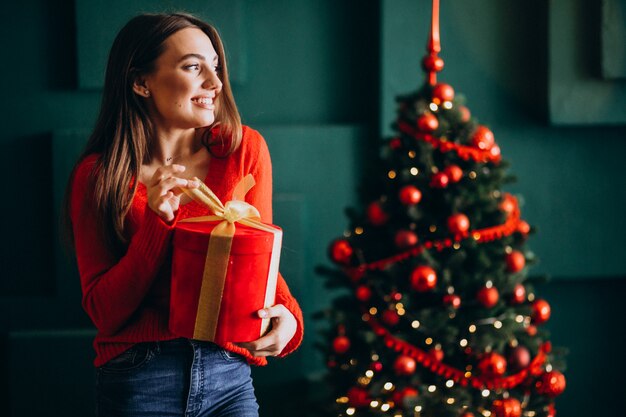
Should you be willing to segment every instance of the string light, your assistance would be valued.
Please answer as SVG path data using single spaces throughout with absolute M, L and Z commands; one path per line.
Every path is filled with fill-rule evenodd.
M 460 344 L 461 347 L 465 347 L 469 344 L 468 343 L 467 339 L 462 339 L 459 344 Z
M 364 229 L 361 227 L 356 227 L 354 232 L 355 232 L 356 235 L 360 235 L 363 233 Z
M 493 282 L 490 280 L 488 280 L 485 285 L 486 288 L 490 288 L 493 287 Z
M 469 332 L 471 333 L 475 333 L 477 328 L 476 325 L 473 324 L 469 326 Z
M 436 225 L 432 225 L 430 226 L 429 227 L 429 231 L 433 233 L 437 230 L 437 229 Z
M 418 406 L 420 405 L 417 406 L 413 409 L 417 412 L 421 412 L 422 410 L 422 406 Z
M 451 405 L 452 404 L 454 404 L 455 400 L 454 398 L 448 398 L 446 402 Z
M 370 319 L 370 315 L 366 313 L 362 315 L 362 320 L 366 322 Z
M 381 410 L 385 412 L 389 410 L 390 409 L 390 405 L 386 403 L 381 406 Z
M 528 301 L 533 302 L 535 300 L 535 296 L 534 293 L 529 293 L 527 299 L 528 297 Z
M 348 403 L 349 399 L 348 397 L 344 396 L 336 399 L 336 402 L 342 404 Z
M 352 416 L 350 415 L 354 415 L 355 411 L 356 411 L 355 408 L 354 408 L 351 407 L 346 410 L 346 414 Z
M 366 377 L 371 378 L 374 376 L 374 372 L 371 370 L 367 370 L 365 373 Z
M 461 245 L 457 242 L 456 241 L 453 245 L 453 248 L 456 250 L 460 249 Z
M 413 176 L 417 176 L 419 173 L 419 172 L 418 168 L 414 167 L 413 166 L 410 170 L 410 172 Z
M 436 387 L 435 385 L 431 385 L 428 387 L 428 391 L 431 392 L 431 393 L 436 391 Z
M 547 364 L 545 368 L 545 369 L 547 372 L 551 372 L 552 370 L 552 366 L 551 364 Z
M 450 109 L 453 107 L 453 103 L 450 101 L 444 101 L 443 106 L 444 108 L 449 110 Z
M 369 309 L 369 313 L 372 315 L 376 315 L 378 310 L 377 309 L 376 307 L 373 307 Z
M 433 339 L 429 337 L 425 340 L 426 345 L 431 345 L 433 343 Z
M 388 178 L 393 179 L 397 178 L 396 177 L 396 172 L 394 170 L 390 170 L 388 173 Z
M 414 320 L 411 324 L 412 328 L 416 329 L 419 328 L 420 324 L 421 323 L 417 320 Z
M 481 393 L 482 396 L 484 397 L 488 397 L 490 395 L 490 391 L 486 389 L 484 389 Z
M 415 158 L 416 154 L 415 151 L 412 150 L 408 152 L 409 159 L 410 158 L 412 159 Z
M 434 112 L 435 112 L 439 109 L 438 108 L 437 104 L 433 103 L 430 103 L 429 105 L 429 109 Z
M 497 320 L 496 320 L 493 325 L 496 329 L 498 329 L 502 328 L 502 324 L 503 325 L 501 321 Z
M 515 317 L 515 321 L 519 323 L 525 322 L 524 321 L 524 316 L 520 315 L 518 315 Z
M 374 400 L 370 402 L 370 406 L 373 408 L 374 408 L 378 407 L 379 403 L 378 401 Z
M 469 176 L 470 179 L 476 179 L 477 175 L 475 171 L 470 171 Z
M 454 382 L 453 380 L 449 380 L 447 381 L 446 382 L 446 387 L 451 388 L 454 386 Z
M 393 383 L 389 382 L 386 382 L 383 387 L 385 390 L 389 391 L 393 389 L 394 387 Z

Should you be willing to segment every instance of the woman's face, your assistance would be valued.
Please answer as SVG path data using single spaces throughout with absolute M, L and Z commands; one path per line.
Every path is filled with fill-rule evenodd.
M 218 56 L 208 36 L 201 30 L 197 28 L 185 28 L 168 37 L 164 44 L 164 51 L 155 62 L 155 70 L 143 78 L 144 86 L 138 90 L 149 90 L 149 103 L 150 112 L 158 128 L 167 130 L 178 129 L 189 129 L 212 125 L 215 120 L 215 100 L 222 88 L 222 83 L 218 77 L 217 70 L 219 65 Z

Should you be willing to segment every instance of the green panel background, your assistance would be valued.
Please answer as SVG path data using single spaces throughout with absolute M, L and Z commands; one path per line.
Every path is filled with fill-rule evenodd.
M 274 164 L 275 218 L 286 230 L 282 269 L 305 312 L 308 327 L 301 351 L 254 373 L 264 416 L 293 416 L 306 399 L 318 393 L 323 361 L 313 349 L 316 326 L 310 314 L 326 305 L 329 295 L 313 272 L 314 265 L 326 262 L 325 250 L 330 239 L 342 233 L 346 223 L 342 208 L 356 200 L 355 187 L 371 163 L 378 131 L 386 134 L 394 113 L 393 96 L 415 89 L 423 81 L 419 61 L 424 51 L 430 8 L 427 0 L 243 0 L 214 2 L 149 2 L 151 8 L 212 6 L 216 20 L 224 18 L 224 33 L 236 83 L 233 89 L 245 122 L 260 130 L 268 141 Z M 626 129 L 623 124 L 612 126 L 558 127 L 549 125 L 553 76 L 570 74 L 572 67 L 555 70 L 550 57 L 564 54 L 550 30 L 552 23 L 571 15 L 560 10 L 556 1 L 470 0 L 442 2 L 442 37 L 445 68 L 440 78 L 466 95 L 473 114 L 490 126 L 520 181 L 510 190 L 524 197 L 524 217 L 541 231 L 529 244 L 543 262 L 533 271 L 552 274 L 554 281 L 541 290 L 553 307 L 552 329 L 555 344 L 571 347 L 568 389 L 559 400 L 559 416 L 618 415 L 624 386 L 616 378 L 626 371 L 622 348 L 626 265 L 625 221 L 626 191 L 622 162 L 626 149 Z M 0 212 L 4 240 L 0 254 L 0 358 L 0 415 L 63 415 L 90 416 L 91 377 L 91 326 L 80 306 L 80 292 L 73 265 L 63 255 L 58 241 L 56 221 L 66 176 L 95 119 L 100 101 L 97 74 L 83 74 L 80 63 L 108 51 L 108 41 L 96 39 L 88 51 L 80 48 L 82 34 L 102 11 L 102 2 L 56 0 L 3 3 L 2 14 L 8 17 L 0 27 L 0 46 L 5 62 L 0 70 L 1 114 L 0 148 L 9 185 Z M 592 89 L 579 104 L 591 115 L 616 113 L 598 103 L 608 92 Z M 107 28 L 119 23 L 110 16 L 125 15 L 146 3 L 117 3 L 101 17 Z M 585 18 L 601 17 L 599 2 L 575 1 L 576 7 L 595 7 Z M 35 408 L 23 409 L 35 392 L 47 391 Z M 563 120 L 579 120 L 579 109 L 564 107 Z M 566 42 L 587 36 L 564 34 Z M 608 87 L 609 93 L 621 94 L 621 88 Z M 595 64 L 580 57 L 584 66 Z

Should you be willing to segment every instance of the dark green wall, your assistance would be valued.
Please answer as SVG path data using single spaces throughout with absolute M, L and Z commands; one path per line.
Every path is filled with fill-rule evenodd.
M 442 56 L 447 64 L 440 78 L 466 95 L 471 112 L 492 129 L 519 182 L 509 190 L 524 196 L 523 216 L 541 231 L 529 244 L 543 262 L 532 272 L 550 273 L 554 280 L 542 290 L 553 307 L 553 344 L 570 346 L 568 390 L 558 401 L 559 416 L 615 414 L 619 405 L 597 398 L 619 398 L 623 391 L 615 376 L 626 371 L 624 359 L 617 347 L 623 346 L 623 297 L 626 279 L 625 239 L 626 186 L 621 167 L 626 148 L 625 125 L 551 125 L 549 61 L 552 54 L 549 28 L 560 2 L 500 0 L 475 0 L 460 2 L 442 1 Z M 326 304 L 328 296 L 312 268 L 325 261 L 325 245 L 345 228 L 344 206 L 355 200 L 354 190 L 368 163 L 378 130 L 386 133 L 394 111 L 393 96 L 415 89 L 423 81 L 419 64 L 424 51 L 430 8 L 427 0 L 336 1 L 326 0 L 216 0 L 204 2 L 190 1 L 190 7 L 218 8 L 214 19 L 234 13 L 236 21 L 214 22 L 223 28 L 235 76 L 234 91 L 245 122 L 261 130 L 269 143 L 274 165 L 276 222 L 287 231 L 281 268 L 308 317 Z M 3 4 L 5 20 L 0 28 L 1 70 L 0 147 L 5 165 L 5 202 L 0 209 L 4 239 L 0 253 L 0 356 L 0 393 L 1 415 L 37 415 L 37 406 L 53 415 L 86 415 L 93 392 L 91 379 L 90 322 L 80 308 L 80 291 L 75 271 L 62 255 L 57 242 L 55 216 L 69 166 L 89 132 L 99 108 L 100 91 L 79 87 L 81 61 L 78 36 L 94 24 L 86 18 L 106 1 L 36 1 Z M 277 401 L 274 391 L 288 386 L 302 400 L 306 379 L 314 379 L 324 368 L 313 347 L 315 325 L 308 319 L 304 348 L 287 359 L 255 371 L 265 416 L 295 415 L 294 406 Z M 32 389 L 50 393 L 33 406 Z M 68 383 L 61 384 L 43 376 L 59 372 Z M 162 1 L 152 7 L 170 8 L 178 2 Z M 586 36 L 585 48 L 594 48 L 594 36 Z M 109 44 L 95 44 L 92 48 L 107 51 Z

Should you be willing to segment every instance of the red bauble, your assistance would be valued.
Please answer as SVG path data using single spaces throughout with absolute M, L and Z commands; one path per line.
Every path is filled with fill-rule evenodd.
M 536 324 L 540 324 L 545 322 L 549 319 L 551 314 L 551 310 L 550 306 L 547 301 L 542 299 L 538 299 L 533 303 L 532 308 L 532 322 Z
M 429 112 L 427 112 L 418 117 L 417 121 L 417 125 L 419 130 L 425 132 L 430 133 L 436 130 L 439 126 L 439 122 L 436 116 Z
M 328 249 L 328 254 L 331 260 L 336 263 L 341 264 L 349 264 L 353 254 L 353 249 L 348 241 L 344 239 L 335 239 L 330 245 Z
M 364 302 L 368 301 L 371 297 L 372 293 L 371 289 L 365 285 L 361 285 L 356 288 L 355 293 L 356 298 L 360 301 Z
M 422 60 L 422 66 L 425 71 L 432 72 L 439 72 L 443 69 L 444 65 L 443 59 L 438 56 L 430 55 L 426 55 Z
M 416 369 L 416 363 L 414 359 L 409 356 L 401 355 L 395 360 L 394 365 L 394 369 L 397 375 L 410 375 L 414 373 Z
M 461 117 L 461 121 L 465 123 L 469 121 L 471 117 L 471 114 L 469 110 L 466 106 L 461 105 L 458 108 Z
M 548 407 L 548 412 L 547 417 L 555 417 L 556 415 L 556 411 L 554 403 L 550 403 Z
M 526 299 L 526 291 L 525 287 L 521 284 L 520 285 L 519 283 L 515 285 L 511 299 L 511 303 L 514 304 L 519 304 L 523 303 Z
M 551 397 L 555 397 L 561 394 L 565 390 L 566 384 L 566 380 L 564 376 L 561 372 L 557 371 L 551 371 L 543 374 L 541 376 L 535 385 L 538 393 Z
M 530 364 L 531 358 L 530 353 L 526 347 L 520 345 L 510 350 L 507 360 L 508 364 L 512 371 L 519 371 L 525 368 Z
M 333 350 L 338 354 L 343 354 L 347 352 L 350 348 L 351 344 L 349 339 L 345 336 L 337 336 L 333 341 Z
M 402 142 L 399 138 L 395 137 L 396 138 L 392 138 L 389 142 L 389 147 L 394 150 L 400 149 L 402 146 Z
M 453 101 L 455 93 L 453 88 L 449 85 L 444 83 L 439 83 L 434 86 L 432 93 L 433 101 L 437 100 L 441 102 L 446 101 Z
M 382 225 L 386 223 L 388 219 L 388 215 L 382 208 L 379 202 L 376 201 L 369 204 L 367 208 L 367 217 L 370 222 L 374 225 L 378 226 Z
M 477 296 L 478 300 L 483 306 L 487 308 L 491 308 L 495 306 L 499 299 L 499 294 L 498 290 L 494 287 L 482 287 L 478 292 Z
M 522 411 L 521 405 L 518 399 L 512 398 L 506 398 L 508 399 L 494 400 L 492 408 L 492 412 L 495 416 L 493 417 L 521 417 Z
M 401 188 L 399 194 L 399 198 L 402 204 L 409 206 L 418 204 L 422 198 L 422 194 L 420 190 L 416 187 L 412 185 L 408 185 Z
M 392 310 L 385 310 L 382 314 L 382 321 L 386 324 L 390 326 L 394 326 L 398 324 L 400 320 L 400 318 L 396 311 Z
M 515 273 L 521 271 L 525 265 L 525 258 L 523 253 L 514 249 L 511 253 L 507 254 L 505 259 L 507 266 L 507 271 Z
M 357 408 L 368 407 L 371 401 L 367 390 L 363 388 L 359 387 L 353 387 L 349 389 L 347 395 L 348 399 L 351 406 Z
M 458 295 L 454 294 L 448 294 L 443 297 L 443 303 L 447 305 L 453 307 L 454 309 L 458 309 L 460 307 L 461 303 L 461 299 Z
M 449 165 L 444 169 L 444 173 L 448 176 L 449 182 L 453 183 L 457 183 L 458 182 L 462 179 L 463 175 L 463 170 L 457 165 Z
M 401 249 L 407 248 L 416 245 L 418 241 L 417 235 L 413 232 L 409 230 L 399 230 L 396 234 L 394 241 L 396 246 Z
M 411 275 L 411 284 L 414 289 L 419 292 L 425 292 L 434 289 L 437 283 L 437 276 L 435 271 L 430 267 L 421 265 L 414 269 Z
M 471 139 L 471 143 L 476 147 L 483 150 L 488 150 L 492 148 L 495 143 L 495 139 L 493 133 L 487 127 L 480 125 L 474 132 Z
M 405 387 L 405 388 L 395 391 L 392 396 L 392 400 L 398 405 L 402 407 L 404 407 L 404 399 L 406 398 L 413 397 L 417 397 L 419 392 L 415 389 L 411 387 Z
M 501 152 L 501 151 L 498 145 L 496 144 L 491 147 L 490 151 L 489 151 L 492 156 L 496 157 L 500 156 Z
M 490 377 L 505 375 L 507 364 L 506 359 L 502 356 L 494 352 L 492 352 L 485 355 L 479 362 L 478 367 L 481 372 L 481 374 Z
M 468 217 L 465 214 L 459 213 L 453 215 L 448 218 L 447 223 L 449 229 L 452 234 L 456 235 L 465 234 L 469 230 L 470 224 Z
M 530 231 L 530 225 L 525 221 L 520 221 L 518 225 L 517 230 L 518 232 L 524 235 L 527 235 Z
M 444 357 L 444 353 L 442 349 L 438 348 L 431 348 L 428 353 L 431 358 L 437 362 L 441 362 L 442 361 Z
M 431 179 L 430 186 L 434 188 L 443 188 L 447 187 L 449 183 L 449 179 L 448 175 L 444 172 L 439 172 L 435 174 L 434 174 Z
M 373 370 L 376 372 L 378 372 L 382 371 L 383 367 L 382 363 L 378 361 L 376 361 L 372 363 L 371 368 Z

